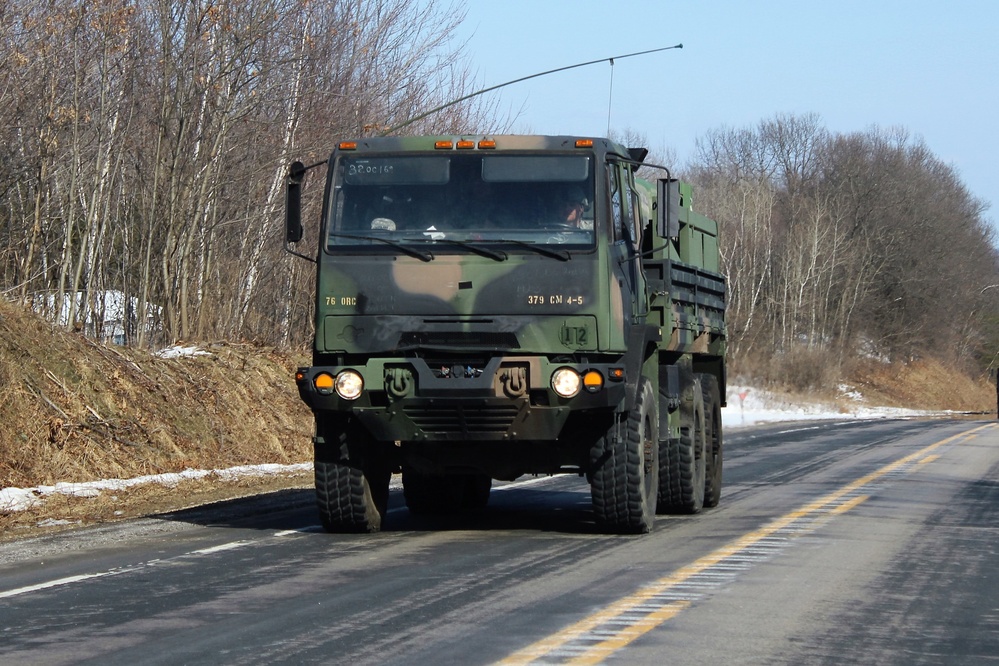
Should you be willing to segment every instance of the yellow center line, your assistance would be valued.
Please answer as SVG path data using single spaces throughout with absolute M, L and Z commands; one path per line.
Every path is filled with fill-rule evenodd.
M 651 613 L 644 618 L 622 631 L 616 636 L 591 647 L 588 652 L 567 662 L 571 664 L 582 665 L 597 664 L 604 660 L 609 654 L 623 648 L 646 633 L 679 614 L 690 605 L 690 601 L 683 600 L 670 603 Z
M 839 515 L 847 512 L 851 510 L 868 499 L 869 499 L 869 495 L 860 495 L 833 508 L 830 512 L 831 515 Z
M 642 613 L 640 618 L 626 622 L 608 638 L 579 650 L 567 664 L 596 664 L 677 615 L 691 605 L 691 600 L 672 600 L 651 611 L 642 610 L 659 597 L 699 574 L 803 519 L 814 517 L 818 514 L 837 515 L 848 512 L 868 499 L 869 495 L 858 494 L 860 489 L 896 471 L 933 461 L 941 457 L 933 451 L 963 438 L 972 439 L 982 430 L 994 428 L 997 424 L 988 424 L 946 438 L 888 464 L 824 496 L 778 518 L 759 529 L 748 533 L 695 561 L 615 602 L 579 621 L 512 654 L 498 663 L 504 666 L 529 664 L 542 657 L 564 649 L 567 644 L 585 638 L 598 628 L 629 614 Z

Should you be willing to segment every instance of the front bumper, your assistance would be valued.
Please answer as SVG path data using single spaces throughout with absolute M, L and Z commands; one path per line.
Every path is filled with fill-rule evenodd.
M 626 380 L 620 363 L 554 363 L 543 357 L 496 357 L 480 368 L 433 368 L 418 358 L 394 359 L 369 359 L 365 364 L 348 366 L 317 366 L 300 368 L 296 376 L 300 395 L 314 412 L 351 414 L 379 441 L 417 442 L 424 441 L 556 441 L 574 414 L 585 412 L 606 412 L 622 409 L 626 394 Z M 606 379 L 599 390 L 591 392 L 584 389 L 571 398 L 560 397 L 550 386 L 551 374 L 561 367 L 571 367 L 581 374 L 595 370 Z M 365 389 L 355 401 L 342 398 L 333 390 L 316 388 L 316 378 L 324 374 L 334 377 L 348 368 L 363 376 Z

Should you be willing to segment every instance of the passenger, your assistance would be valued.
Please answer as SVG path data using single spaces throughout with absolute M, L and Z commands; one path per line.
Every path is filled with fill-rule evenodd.
M 418 198 L 415 193 L 401 190 L 384 193 L 369 212 L 371 229 L 383 231 L 397 231 L 422 229 L 433 223 L 436 217 L 433 213 L 431 203 L 425 198 Z

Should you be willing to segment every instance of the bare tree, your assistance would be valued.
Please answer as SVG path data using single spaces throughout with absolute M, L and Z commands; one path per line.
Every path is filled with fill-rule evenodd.
M 8 56 L 0 65 L 0 117 L 5 140 L 0 142 L 0 272 L 3 290 L 51 310 L 57 321 L 98 327 L 107 319 L 103 294 L 113 290 L 129 312 L 121 326 L 135 343 L 185 338 L 247 337 L 292 343 L 306 339 L 310 325 L 307 271 L 280 253 L 279 234 L 285 170 L 292 159 L 322 160 L 337 138 L 377 132 L 471 91 L 474 82 L 453 34 L 464 13 L 437 0 L 319 0 L 304 3 L 285 0 L 53 0 L 47 3 L 13 0 L 0 7 L 0 38 Z M 416 123 L 407 132 L 468 132 L 500 126 L 489 98 L 474 98 Z
M 997 253 L 981 203 L 968 193 L 953 170 L 902 129 L 873 130 L 849 135 L 829 135 L 813 116 L 777 116 L 746 130 L 716 130 L 701 140 L 689 175 L 699 185 L 701 206 L 722 221 L 722 253 L 729 280 L 729 304 L 732 350 L 737 356 L 750 350 L 780 359 L 804 350 L 825 356 L 823 363 L 840 365 L 860 349 L 895 359 L 927 353 L 969 361 L 979 358 L 986 308 L 980 303 L 978 290 L 996 274 Z

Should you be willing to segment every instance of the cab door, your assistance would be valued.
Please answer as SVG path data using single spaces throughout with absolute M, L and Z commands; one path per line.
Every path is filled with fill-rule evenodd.
M 635 188 L 633 171 L 628 164 L 621 162 L 611 162 L 608 166 L 608 189 L 610 197 L 611 230 L 613 235 L 612 250 L 616 265 L 615 269 L 622 287 L 623 303 L 630 303 L 631 324 L 643 323 L 648 313 L 648 301 L 646 280 L 642 267 L 640 252 L 642 227 L 640 215 L 638 194 Z

